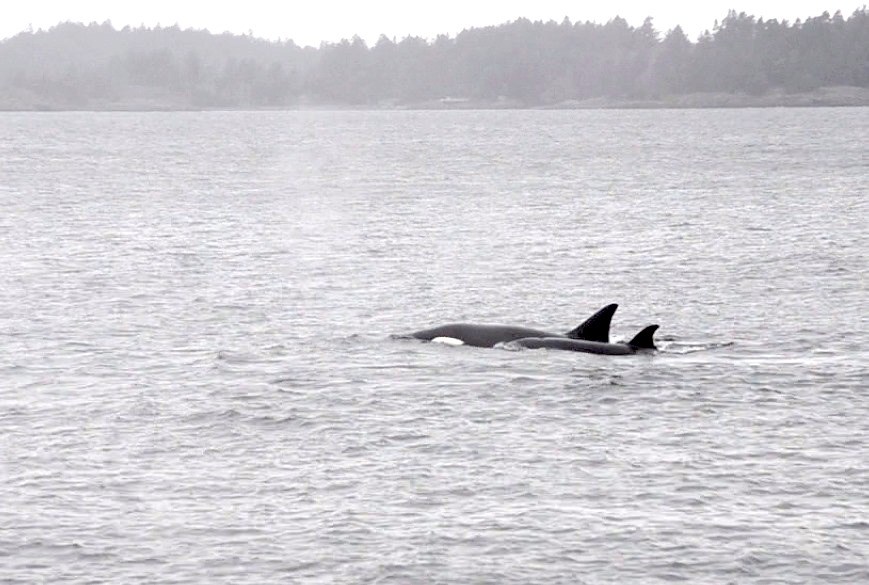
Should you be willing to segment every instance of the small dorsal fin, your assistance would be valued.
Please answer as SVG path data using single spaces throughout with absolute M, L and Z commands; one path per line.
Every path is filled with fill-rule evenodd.
M 629 345 L 638 349 L 657 349 L 654 343 L 653 337 L 655 332 L 660 326 L 656 325 L 650 325 L 641 330 L 628 344 Z
M 619 304 L 613 303 L 602 308 L 584 322 L 566 334 L 568 338 L 608 343 L 611 320 Z

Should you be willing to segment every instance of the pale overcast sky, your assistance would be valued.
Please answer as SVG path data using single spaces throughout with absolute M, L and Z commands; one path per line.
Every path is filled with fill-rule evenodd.
M 356 1 L 312 0 L 281 2 L 277 0 L 248 0 L 235 2 L 168 0 L 129 1 L 113 0 L 4 0 L 0 15 L 0 40 L 28 29 L 48 28 L 62 21 L 91 22 L 111 21 L 115 27 L 162 24 L 168 26 L 178 23 L 182 28 L 206 28 L 215 33 L 227 31 L 238 33 L 251 31 L 257 36 L 272 39 L 292 39 L 300 45 L 319 46 L 321 41 L 333 42 L 357 34 L 372 44 L 382 34 L 399 39 L 411 35 L 432 39 L 439 34 L 454 35 L 465 28 L 500 24 L 521 17 L 560 21 L 566 16 L 575 22 L 588 20 L 603 23 L 618 15 L 638 27 L 646 16 L 653 16 L 657 30 L 665 32 L 679 23 L 691 38 L 712 27 L 715 20 L 723 18 L 730 7 L 760 17 L 792 20 L 821 14 L 825 9 L 832 14 L 839 8 L 846 17 L 863 4 L 863 0 L 834 1 L 814 0 L 672 0 L 668 2 L 645 2 L 638 0 L 611 0 L 607 2 L 580 2 L 576 0 L 436 0 L 423 3 L 381 0 Z

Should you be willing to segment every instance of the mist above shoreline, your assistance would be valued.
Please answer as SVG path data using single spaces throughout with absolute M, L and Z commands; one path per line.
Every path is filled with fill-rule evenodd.
M 531 107 L 690 107 L 756 105 L 862 105 L 869 79 L 869 15 L 864 7 L 848 17 L 826 14 L 793 23 L 762 19 L 731 11 L 714 29 L 692 42 L 679 27 L 661 34 L 649 18 L 638 28 L 617 17 L 605 24 L 518 20 L 498 26 L 464 30 L 454 37 L 442 35 L 431 41 L 409 36 L 399 41 L 383 36 L 371 46 L 359 37 L 305 49 L 290 41 L 267 41 L 248 35 L 219 34 L 176 27 L 115 29 L 110 23 L 90 24 L 63 23 L 46 31 L 23 33 L 0 43 L 0 109 L 254 109 L 324 107 L 402 108 Z

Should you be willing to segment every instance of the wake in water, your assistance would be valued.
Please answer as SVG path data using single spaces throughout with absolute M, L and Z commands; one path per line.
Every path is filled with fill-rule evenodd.
M 682 355 L 711 351 L 734 346 L 734 342 L 710 342 L 706 343 L 688 342 L 682 342 L 669 339 L 659 344 L 658 349 L 659 353 Z

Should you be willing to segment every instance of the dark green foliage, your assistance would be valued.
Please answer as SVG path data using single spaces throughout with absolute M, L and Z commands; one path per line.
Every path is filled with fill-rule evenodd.
M 655 99 L 660 97 L 701 92 L 762 94 L 771 90 L 800 91 L 839 85 L 869 87 L 869 14 L 864 6 L 846 19 L 839 12 L 792 23 L 761 19 L 733 11 L 693 43 L 678 27 L 660 36 L 649 18 L 638 28 L 617 17 L 605 24 L 519 20 L 499 26 L 465 30 L 453 38 L 442 36 L 431 42 L 411 36 L 400 41 L 382 37 L 371 47 L 358 37 L 312 49 L 285 42 L 268 42 L 251 37 L 158 27 L 116 30 L 110 23 L 84 25 L 65 22 L 47 31 L 23 33 L 0 43 L 0 96 L 25 96 L 31 103 L 62 107 L 99 107 L 143 102 L 163 107 L 293 107 L 297 105 L 387 105 L 435 102 L 446 97 L 533 106 L 593 98 Z

